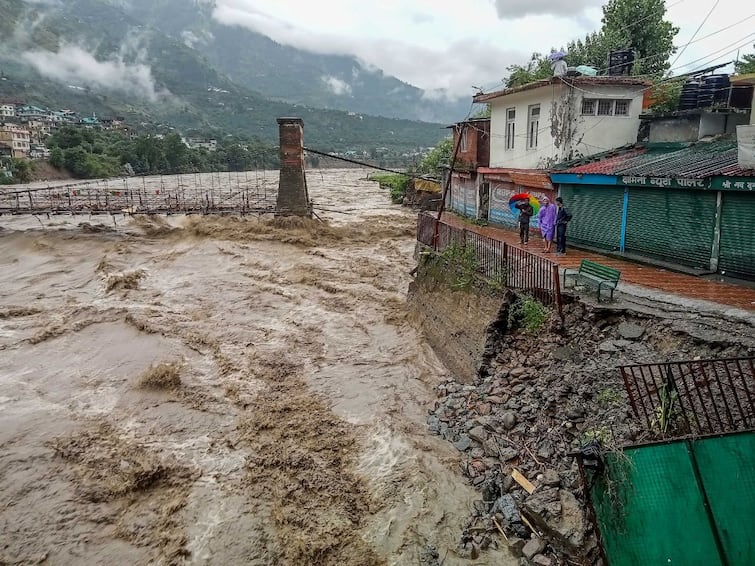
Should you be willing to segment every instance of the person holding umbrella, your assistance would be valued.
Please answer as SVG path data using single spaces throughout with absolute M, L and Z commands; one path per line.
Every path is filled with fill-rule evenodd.
M 528 245 L 529 234 L 530 220 L 534 213 L 534 209 L 532 205 L 529 201 L 529 199 L 523 199 L 516 203 L 516 207 L 519 211 L 519 219 L 518 217 L 520 232 L 520 243 L 524 245 Z

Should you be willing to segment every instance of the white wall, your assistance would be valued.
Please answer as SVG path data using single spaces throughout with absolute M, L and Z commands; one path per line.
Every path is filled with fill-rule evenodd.
M 491 101 L 491 135 L 490 166 L 506 168 L 545 168 L 554 163 L 567 159 L 570 149 L 578 156 L 587 156 L 636 142 L 640 123 L 639 116 L 642 111 L 643 90 L 639 85 L 587 85 L 573 89 L 573 114 L 576 118 L 571 147 L 567 144 L 556 147 L 551 131 L 553 121 L 551 116 L 554 98 L 562 106 L 569 98 L 569 85 L 550 85 L 497 98 Z M 628 116 L 581 116 L 582 97 L 588 98 L 631 99 Z M 540 103 L 540 129 L 537 149 L 527 149 L 528 106 Z M 516 133 L 514 149 L 506 151 L 506 110 L 512 107 L 516 108 Z

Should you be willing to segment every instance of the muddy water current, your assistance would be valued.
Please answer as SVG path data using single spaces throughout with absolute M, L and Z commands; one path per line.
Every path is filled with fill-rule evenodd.
M 476 496 L 458 472 L 458 455 L 450 445 L 426 433 L 425 419 L 435 386 L 447 373 L 408 317 L 405 299 L 413 260 L 415 214 L 390 204 L 387 196 L 358 169 L 308 173 L 309 192 L 326 223 L 288 219 L 220 217 L 0 217 L 0 475 L 0 564 L 512 564 L 507 552 L 491 551 L 476 560 L 463 560 L 455 554 L 461 528 Z

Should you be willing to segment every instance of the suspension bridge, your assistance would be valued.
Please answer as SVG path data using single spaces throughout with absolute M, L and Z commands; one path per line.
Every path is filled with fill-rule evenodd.
M 280 142 L 279 147 L 280 169 L 278 173 L 258 169 L 253 171 L 196 173 L 71 182 L 41 186 L 0 189 L 0 214 L 23 215 L 54 215 L 65 214 L 82 215 L 117 214 L 264 214 L 312 216 L 313 212 L 308 192 L 305 171 L 304 151 L 333 159 L 378 169 L 382 168 L 303 147 L 303 121 L 298 118 L 279 118 Z

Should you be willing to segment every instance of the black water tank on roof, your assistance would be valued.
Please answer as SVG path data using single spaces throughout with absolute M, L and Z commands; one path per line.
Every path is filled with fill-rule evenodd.
M 608 75 L 615 76 L 630 75 L 634 61 L 634 53 L 632 49 L 623 49 L 614 51 L 609 54 L 608 69 Z
M 709 105 L 724 104 L 728 101 L 730 82 L 729 76 L 724 74 L 717 75 L 711 75 L 704 78 L 704 82 L 700 92 L 705 91 L 706 96 L 710 101 Z
M 691 80 L 685 83 L 681 91 L 679 107 L 680 110 L 688 110 L 698 108 L 698 98 L 700 85 L 699 81 Z

